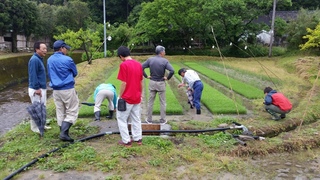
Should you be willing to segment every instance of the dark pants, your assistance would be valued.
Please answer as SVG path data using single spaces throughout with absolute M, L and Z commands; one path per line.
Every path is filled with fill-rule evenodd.
M 196 109 L 199 110 L 201 109 L 201 105 L 200 102 L 202 94 L 203 88 L 203 83 L 199 80 L 200 81 L 196 81 L 193 85 L 193 91 L 194 89 L 193 98 L 193 103 Z

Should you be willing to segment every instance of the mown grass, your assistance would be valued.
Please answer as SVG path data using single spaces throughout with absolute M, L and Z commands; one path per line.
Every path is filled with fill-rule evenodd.
M 203 122 L 196 120 L 184 122 L 175 121 L 170 123 L 174 129 L 206 129 L 216 127 L 220 124 L 235 121 L 242 123 L 255 133 L 263 133 L 268 134 L 273 132 L 279 135 L 262 141 L 249 141 L 247 147 L 237 146 L 229 133 L 239 133 L 239 130 L 225 133 L 201 134 L 178 134 L 169 137 L 147 136 L 143 139 L 144 146 L 138 146 L 134 144 L 132 148 L 125 148 L 116 145 L 120 135 L 107 135 L 82 143 L 78 142 L 49 155 L 47 158 L 41 159 L 29 169 L 52 170 L 56 172 L 63 172 L 71 170 L 96 172 L 100 171 L 107 174 L 105 178 L 130 179 L 211 179 L 224 172 L 229 172 L 233 174 L 240 174 L 246 178 L 257 171 L 257 167 L 261 172 L 269 167 L 258 167 L 246 161 L 242 157 L 251 157 L 257 155 L 266 155 L 272 153 L 300 151 L 320 147 L 319 122 L 319 86 L 316 86 L 315 90 L 311 91 L 312 83 L 296 74 L 288 73 L 278 63 L 267 61 L 282 79 L 281 90 L 287 94 L 294 103 L 294 110 L 289 113 L 287 118 L 278 122 L 270 121 L 267 114 L 258 108 L 253 110 L 254 116 L 249 116 L 243 119 L 225 116 L 215 116 L 211 121 Z M 53 118 L 51 126 L 52 130 L 46 132 L 43 139 L 30 131 L 29 123 L 22 123 L 0 138 L 0 178 L 4 178 L 11 173 L 41 155 L 65 144 L 58 139 L 59 131 Z M 113 68 L 117 67 L 119 60 L 115 58 L 94 60 L 92 65 L 78 64 L 79 76 L 76 81 L 76 88 L 81 101 L 86 101 L 92 93 L 94 87 L 105 81 L 105 76 L 110 76 Z M 76 139 L 82 138 L 99 132 L 98 128 L 90 126 L 91 118 L 80 118 L 70 131 L 71 136 Z M 300 128 L 285 132 L 292 124 L 302 120 L 306 122 Z M 189 57 L 169 57 L 172 61 L 181 62 L 181 60 L 197 60 L 197 57 Z M 48 112 L 53 111 L 53 100 L 48 100 Z M 276 177 L 268 173 L 259 178 L 272 179 Z M 230 68 L 245 68 L 245 66 L 237 67 L 230 61 Z M 215 59 L 208 57 L 201 57 L 202 61 Z M 253 102 L 258 107 L 262 107 L 261 102 Z M 310 116 L 314 121 L 306 121 Z M 49 178 L 49 174 L 44 177 L 42 178 Z M 291 62 L 297 60 L 292 58 Z M 286 59 L 286 64 L 290 61 Z

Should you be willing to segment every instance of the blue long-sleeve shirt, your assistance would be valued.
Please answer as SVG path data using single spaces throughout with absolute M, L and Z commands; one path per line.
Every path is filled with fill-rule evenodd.
M 45 67 L 43 62 L 43 58 L 36 53 L 34 53 L 32 57 L 30 59 L 28 65 L 28 74 L 29 88 L 31 88 L 37 90 L 41 88 L 42 89 L 46 89 L 46 74 Z
M 47 67 L 48 65 L 48 75 L 50 79 L 50 84 L 49 84 L 53 89 L 54 90 L 64 90 L 74 88 L 75 81 L 74 79 L 77 75 L 78 74 L 76 66 L 74 62 L 71 57 L 65 55 L 61 52 L 56 52 L 48 58 Z

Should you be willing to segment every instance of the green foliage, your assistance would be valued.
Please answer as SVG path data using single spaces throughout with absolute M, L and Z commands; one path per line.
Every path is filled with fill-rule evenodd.
M 222 132 L 218 132 L 213 135 L 200 134 L 198 137 L 203 140 L 205 144 L 206 144 L 210 147 L 215 148 L 224 148 L 232 146 L 236 143 L 236 140 L 230 134 Z
M 92 55 L 91 60 L 99 59 L 104 58 L 104 52 L 93 52 Z M 81 59 L 86 61 L 88 58 L 86 53 L 82 53 L 82 55 Z M 113 53 L 109 50 L 108 49 L 106 54 L 108 58 L 109 57 L 113 56 Z
M 220 114 L 234 114 L 238 113 L 240 114 L 244 114 L 247 112 L 246 111 L 245 107 L 234 101 L 223 94 L 209 85 L 203 81 L 202 82 L 204 86 L 204 87 L 201 99 L 201 102 L 208 108 L 211 113 Z M 177 70 L 181 68 L 176 64 L 172 63 L 172 66 Z M 175 76 L 176 78 L 181 79 L 181 78 L 176 72 Z M 190 67 L 194 68 L 193 66 Z
M 297 18 L 296 19 L 289 22 L 287 30 L 288 36 L 288 40 L 287 38 L 288 44 L 288 48 L 294 49 L 298 49 L 300 44 L 304 44 L 308 41 L 305 39 L 303 39 L 303 36 L 307 35 L 307 31 L 306 28 L 315 29 L 318 24 L 319 24 L 320 20 L 320 10 L 310 11 L 303 9 L 301 9 L 298 14 Z
M 7 33 L 7 32 L 11 32 L 12 42 L 13 43 L 12 50 L 13 52 L 17 52 L 17 35 L 19 34 L 23 34 L 27 36 L 28 37 L 33 33 L 37 25 L 37 21 L 39 15 L 37 11 L 36 5 L 34 2 L 17 0 L 2 0 L 0 4 L 1 9 L 0 16 L 0 33 L 1 35 Z
M 58 6 L 55 11 L 56 12 L 52 15 L 54 16 L 56 20 L 55 24 L 56 26 L 57 34 L 60 34 L 65 32 L 68 30 L 74 31 L 78 31 L 80 29 L 86 29 L 89 22 L 91 22 L 90 13 L 87 3 L 83 2 L 79 0 L 75 0 L 71 1 L 65 2 L 63 6 Z
M 314 49 L 319 50 L 320 44 L 320 23 L 319 23 L 314 30 L 313 30 L 309 28 L 307 28 L 308 35 L 302 37 L 305 39 L 309 39 L 308 40 L 305 44 L 300 45 L 301 50 L 310 49 Z
M 181 114 L 183 113 L 183 109 L 181 105 L 175 96 L 170 86 L 167 83 L 166 88 L 166 114 L 169 115 L 177 114 Z M 160 114 L 160 102 L 158 92 L 157 94 L 154 101 L 153 110 L 153 114 Z M 150 80 L 148 79 L 144 79 L 145 85 L 145 89 L 146 99 L 149 99 L 149 93 L 150 93 L 148 89 Z
M 84 31 L 82 28 L 80 30 L 76 32 L 69 30 L 67 30 L 67 32 L 60 35 L 54 36 L 55 39 L 60 39 L 64 40 L 67 44 L 71 46 L 73 50 L 81 48 L 83 48 L 85 51 L 88 63 L 89 64 L 91 64 L 93 53 L 96 52 L 101 45 L 99 34 L 98 32 L 92 32 L 92 31 L 88 29 Z
M 155 1 L 141 4 L 142 8 L 139 19 L 135 27 L 135 35 L 130 44 L 132 43 L 136 44 L 143 43 L 151 41 L 155 44 L 162 44 L 166 46 L 170 45 L 175 46 L 184 46 L 188 47 L 191 43 L 191 37 L 196 38 L 203 38 L 206 34 L 206 21 L 203 17 L 202 10 L 203 1 L 195 0 L 177 1 L 179 0 L 155 0 Z
M 192 62 L 187 62 L 183 64 L 185 64 L 195 70 L 202 73 L 203 74 L 209 78 L 240 94 L 250 99 L 252 99 L 263 98 L 263 94 L 260 89 L 257 88 L 247 84 L 231 78 L 229 78 L 225 75 L 219 73 L 205 67 Z
M 220 0 L 215 1 L 205 1 L 205 3 L 202 7 L 204 12 L 205 19 L 209 20 L 209 24 L 211 25 L 216 37 L 220 43 L 228 43 L 239 44 L 238 39 L 246 33 L 250 32 L 254 32 L 258 29 L 257 25 L 256 25 L 251 22 L 259 16 L 259 15 L 263 15 L 268 13 L 271 6 L 272 1 L 268 1 L 250 0 L 249 1 L 243 0 L 230 0 L 226 1 Z

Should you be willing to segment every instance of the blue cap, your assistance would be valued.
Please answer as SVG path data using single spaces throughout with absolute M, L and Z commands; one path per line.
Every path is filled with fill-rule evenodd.
M 70 50 L 71 47 L 65 43 L 65 42 L 61 40 L 56 40 L 58 41 L 55 41 L 53 45 L 53 49 L 55 49 L 56 50 L 62 48 L 60 47 L 64 47 L 69 50 Z

